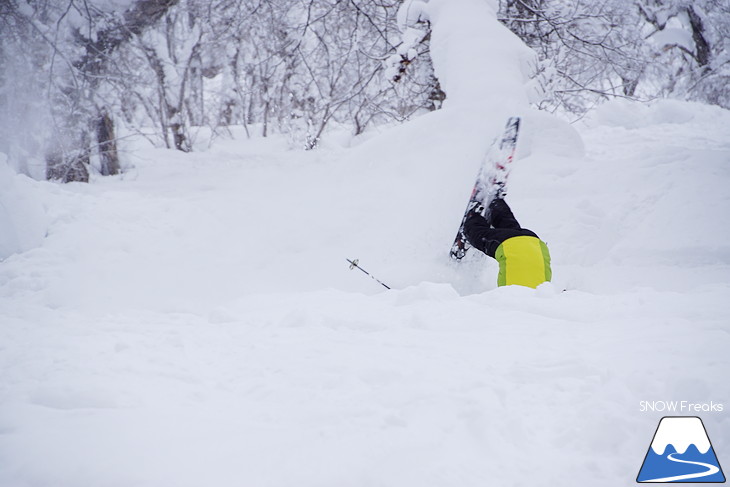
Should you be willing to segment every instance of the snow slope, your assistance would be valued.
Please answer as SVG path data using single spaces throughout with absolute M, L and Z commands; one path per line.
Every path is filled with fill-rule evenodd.
M 473 110 L 462 102 L 360 141 L 334 137 L 320 151 L 291 151 L 281 139 L 219 141 L 212 149 L 188 154 L 128 146 L 135 167 L 123 176 L 61 186 L 13 179 L 13 188 L 45 207 L 45 217 L 32 213 L 28 224 L 48 231 L 41 245 L 9 256 L 0 263 L 0 483 L 6 487 L 152 486 L 449 486 L 520 485 L 611 486 L 632 484 L 662 413 L 639 412 L 639 401 L 670 400 L 723 403 L 729 408 L 730 284 L 730 190 L 730 113 L 714 107 L 667 101 L 648 107 L 622 102 L 606 104 L 577 129 L 527 109 L 508 199 L 522 224 L 536 231 L 551 247 L 555 281 L 536 290 L 514 287 L 495 289 L 496 264 L 476 255 L 456 266 L 447 254 L 484 149 L 505 123 L 502 114 Z M 459 30 L 449 11 L 444 0 L 429 3 L 434 23 L 434 59 L 470 34 Z M 727 412 L 701 415 L 721 464 L 730 464 Z M 461 0 L 463 18 L 483 18 L 490 34 L 469 47 L 489 54 L 489 42 L 504 35 L 479 1 Z M 361 264 L 395 289 L 388 292 L 360 273 L 348 270 L 345 258 L 360 258 Z M 485 94 L 499 106 L 500 93 Z

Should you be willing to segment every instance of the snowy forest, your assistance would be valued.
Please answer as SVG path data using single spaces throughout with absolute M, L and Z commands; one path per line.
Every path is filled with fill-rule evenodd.
M 617 487 L 644 481 L 724 481 L 730 464 L 730 13 L 729 0 L 0 0 L 0 487 L 471 487 L 500 486 Z M 470 238 L 466 222 L 481 222 L 481 237 Z
M 217 136 L 225 136 L 230 125 L 243 126 L 248 135 L 288 134 L 295 145 L 312 150 L 331 126 L 345 126 L 358 135 L 373 125 L 405 121 L 425 111 L 437 110 L 449 95 L 441 87 L 429 57 L 430 21 L 418 15 L 424 2 L 395 0 L 61 0 L 56 1 L 6 0 L 0 7 L 0 147 L 17 171 L 39 178 L 67 181 L 87 181 L 91 169 L 105 176 L 120 172 L 117 133 L 135 131 L 170 149 L 192 151 L 196 128 L 207 127 Z M 730 5 L 723 0 L 610 0 L 603 2 L 579 0 L 499 0 L 498 19 L 533 49 L 530 102 L 536 107 L 576 120 L 601 102 L 617 97 L 648 101 L 660 98 L 674 98 L 730 107 Z

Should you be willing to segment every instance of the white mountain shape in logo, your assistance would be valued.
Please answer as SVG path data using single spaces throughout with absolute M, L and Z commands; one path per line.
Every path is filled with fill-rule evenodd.
M 701 454 L 705 454 L 711 448 L 711 444 L 700 419 L 696 417 L 665 417 L 661 421 L 651 445 L 652 450 L 659 455 L 663 455 L 666 448 L 671 443 L 679 454 L 685 453 L 689 446 L 694 444 Z

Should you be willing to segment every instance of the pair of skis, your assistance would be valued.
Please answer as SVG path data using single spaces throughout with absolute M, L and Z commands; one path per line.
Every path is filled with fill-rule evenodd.
M 464 234 L 464 225 L 467 218 L 471 213 L 476 212 L 487 218 L 490 204 L 494 198 L 504 196 L 506 189 L 506 184 L 515 152 L 520 123 L 520 117 L 510 117 L 508 121 L 504 132 L 501 138 L 494 141 L 487 153 L 480 167 L 474 186 L 458 231 L 450 252 L 451 258 L 459 262 L 471 247 Z

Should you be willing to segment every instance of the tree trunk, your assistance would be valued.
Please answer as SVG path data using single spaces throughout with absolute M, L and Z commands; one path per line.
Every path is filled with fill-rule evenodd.
M 639 79 L 629 79 L 621 76 L 622 82 L 622 90 L 624 95 L 632 98 L 635 94 L 637 86 L 638 88 Z
M 178 123 L 171 123 L 170 127 L 173 137 L 174 145 L 177 150 L 184 152 L 189 152 L 189 149 L 186 140 L 182 125 Z
M 268 129 L 269 109 L 269 101 L 267 100 L 264 105 L 264 111 L 262 131 L 262 135 L 263 137 L 267 137 L 268 133 Z
M 699 15 L 695 11 L 691 4 L 687 9 L 689 19 L 692 30 L 692 35 L 696 48 L 695 57 L 699 66 L 703 68 L 708 66 L 710 62 L 711 50 L 708 42 L 705 36 L 705 29 L 702 20 Z
M 105 176 L 112 175 L 120 174 L 120 165 L 114 128 L 114 122 L 106 110 L 102 110 L 96 123 L 97 131 L 97 139 L 101 170 L 101 174 Z

